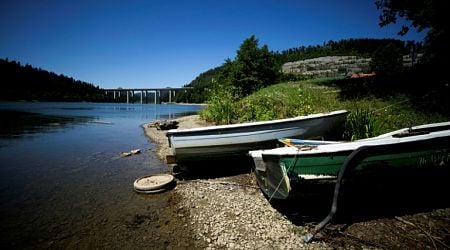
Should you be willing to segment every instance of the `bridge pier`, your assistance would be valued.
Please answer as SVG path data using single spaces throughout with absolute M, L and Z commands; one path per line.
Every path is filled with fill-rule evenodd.
M 122 102 L 126 101 L 127 104 L 134 103 L 135 101 L 135 92 L 140 93 L 140 99 L 137 101 L 142 104 L 146 103 L 150 103 L 159 104 L 163 102 L 167 102 L 172 103 L 175 99 L 176 95 L 176 91 L 183 90 L 193 89 L 189 87 L 184 87 L 180 88 L 158 88 L 150 89 L 152 88 L 147 89 L 143 88 L 139 89 L 124 89 L 120 88 L 116 89 L 105 89 L 105 94 L 110 96 L 112 91 L 113 97 L 117 102 Z M 148 101 L 151 100 L 150 93 L 152 93 L 154 97 L 154 102 Z M 166 96 L 168 92 L 168 97 Z

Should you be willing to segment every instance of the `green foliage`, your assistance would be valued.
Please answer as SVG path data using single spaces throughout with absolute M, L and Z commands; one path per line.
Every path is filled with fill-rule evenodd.
M 264 45 L 260 48 L 258 48 L 258 40 L 252 35 L 251 37 L 244 40 L 237 52 L 237 55 L 234 61 L 227 60 L 224 66 L 225 68 L 222 79 L 227 81 L 230 84 L 235 87 L 242 96 L 245 96 L 263 87 L 273 84 L 276 80 L 279 69 L 271 52 L 269 52 L 267 45 Z
M 345 125 L 344 139 L 351 139 L 352 141 L 367 138 L 373 137 L 380 134 L 380 124 L 374 115 L 372 111 L 365 109 L 356 108 L 356 110 L 352 112 L 348 115 Z
M 239 122 L 248 121 L 257 121 L 277 119 L 302 115 L 311 114 L 313 104 L 309 91 L 300 85 L 294 84 L 284 84 L 282 85 L 273 85 L 241 100 L 237 106 L 238 108 L 236 112 Z
M 307 76 L 298 74 L 288 73 L 282 73 L 284 74 L 280 74 L 278 80 L 280 82 L 289 82 L 304 80 L 312 78 L 310 77 L 312 76 Z
M 175 100 L 176 102 L 203 103 L 207 101 L 207 89 L 211 87 L 211 83 L 214 79 L 217 80 L 225 67 L 221 66 L 206 71 L 197 76 L 197 77 L 184 87 L 193 87 L 193 89 L 182 93 L 178 94 Z
M 218 124 L 227 124 L 231 123 L 235 116 L 235 110 L 236 96 L 235 98 L 233 87 L 225 84 L 220 84 L 213 80 L 212 88 L 209 90 L 207 103 L 208 105 L 200 114 L 202 118 L 208 121 L 212 121 Z
M 344 98 L 339 94 L 342 92 L 339 86 L 334 85 L 335 79 L 323 78 L 294 82 L 280 83 L 260 90 L 242 99 L 234 106 L 235 110 L 233 119 L 240 122 L 284 118 L 314 113 L 327 112 L 341 109 L 345 109 L 357 115 L 354 115 L 360 124 L 368 124 L 367 129 L 364 125 L 361 133 L 374 136 L 401 128 L 428 123 L 448 121 L 448 117 L 440 113 L 433 111 L 418 109 L 412 96 L 402 94 L 389 98 L 379 98 L 372 95 L 364 95 L 357 98 Z M 347 132 L 345 135 L 349 140 L 353 134 Z M 358 134 L 354 138 L 365 137 Z
M 385 78 L 391 77 L 401 73 L 403 66 L 403 55 L 400 49 L 393 44 L 387 44 L 385 45 L 380 45 L 375 51 L 372 56 L 372 61 L 371 59 L 370 66 L 371 70 L 377 74 L 377 76 Z
M 408 53 L 404 42 L 396 39 L 382 39 L 363 38 L 359 39 L 346 39 L 338 41 L 334 41 L 330 40 L 322 45 L 310 46 L 301 46 L 284 50 L 280 52 L 274 52 L 275 58 L 280 67 L 283 63 L 326 56 L 348 56 L 352 55 L 356 56 L 369 57 L 373 54 L 378 47 L 383 45 L 392 44 L 400 50 L 404 54 Z
M 433 75 L 433 78 L 437 80 L 435 85 L 443 85 L 448 83 L 449 78 L 448 74 L 443 74 L 447 69 L 448 59 L 450 56 L 450 47 L 447 45 L 450 44 L 450 27 L 447 20 L 450 10 L 450 6 L 447 1 L 437 0 L 407 1 L 409 0 L 376 0 L 376 7 L 381 11 L 379 25 L 382 27 L 392 23 L 396 23 L 398 19 L 405 19 L 411 22 L 411 26 L 403 25 L 398 35 L 405 35 L 411 27 L 418 28 L 418 31 L 427 30 L 427 34 L 424 45 L 424 54 L 421 63 L 428 64 L 427 75 Z
M 405 18 L 413 23 L 411 25 L 421 31 L 428 28 L 437 28 L 448 25 L 443 22 L 448 14 L 448 5 L 445 1 L 437 0 L 407 1 L 409 0 L 377 0 L 375 3 L 377 7 L 381 12 L 379 24 L 382 27 L 390 24 L 391 23 L 396 23 L 398 18 Z M 403 24 L 401 30 L 397 33 L 400 35 L 404 35 L 409 31 L 409 27 Z
M 186 86 L 195 88 L 194 89 L 177 97 L 176 102 L 190 102 L 201 103 L 206 101 L 206 94 L 205 90 L 210 87 L 211 80 L 215 79 L 221 82 L 227 82 L 241 89 L 239 94 L 244 96 L 262 87 L 279 82 L 304 80 L 307 77 L 300 77 L 290 74 L 279 74 L 281 65 L 287 62 L 315 58 L 323 56 L 352 55 L 367 57 L 371 56 L 380 45 L 392 44 L 404 54 L 409 53 L 403 41 L 392 39 L 372 39 L 368 38 L 358 39 L 348 39 L 337 41 L 330 40 L 322 45 L 292 48 L 278 52 L 271 52 L 265 45 L 258 49 L 258 40 L 253 36 L 244 41 L 237 52 L 235 60 L 228 59 L 222 66 L 209 70 L 201 74 Z M 417 49 L 420 53 L 421 46 Z

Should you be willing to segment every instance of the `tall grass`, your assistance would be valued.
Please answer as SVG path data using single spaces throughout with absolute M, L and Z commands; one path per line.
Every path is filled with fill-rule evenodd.
M 354 111 L 350 112 L 348 116 L 345 124 L 344 139 L 349 139 L 353 141 L 355 140 L 373 137 L 380 134 L 381 123 L 376 118 L 371 110 L 365 109 L 361 109 L 357 107 Z

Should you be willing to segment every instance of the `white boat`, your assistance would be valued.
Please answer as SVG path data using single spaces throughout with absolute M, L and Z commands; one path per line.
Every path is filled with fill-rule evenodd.
M 258 183 L 262 190 L 269 198 L 284 199 L 288 198 L 294 189 L 290 183 L 314 181 L 329 179 L 336 179 L 347 157 L 353 152 L 364 147 L 385 147 L 392 150 L 387 150 L 379 154 L 370 155 L 357 165 L 356 171 L 380 169 L 388 169 L 398 171 L 406 171 L 403 169 L 422 169 L 443 168 L 450 164 L 450 122 L 443 122 L 402 129 L 371 138 L 350 142 L 315 141 L 289 140 L 285 143 L 292 146 L 271 149 L 250 151 L 249 154 L 253 159 L 255 166 L 255 173 Z
M 345 121 L 348 112 L 345 110 L 341 110 L 325 113 L 321 113 L 291 118 L 268 121 L 206 127 L 180 130 L 176 129 L 168 130 L 167 135 L 169 140 L 169 144 L 174 154 L 176 163 L 181 163 L 204 162 L 212 160 L 225 159 L 232 159 L 229 157 L 245 157 L 249 150 L 263 149 L 272 148 L 276 146 L 278 138 L 286 137 L 293 138 L 305 138 L 322 137 L 332 133 L 342 126 Z

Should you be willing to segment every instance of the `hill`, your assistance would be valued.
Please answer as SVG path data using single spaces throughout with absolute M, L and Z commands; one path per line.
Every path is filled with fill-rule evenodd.
M 95 101 L 93 102 L 107 101 L 104 91 L 90 83 L 83 82 L 61 74 L 59 75 L 39 68 L 35 68 L 30 65 L 21 65 L 19 62 L 0 59 L 0 74 L 2 78 L 2 91 L 0 91 L 0 100 L 9 100 L 13 101 L 17 100 L 58 101 Z
M 329 41 L 321 45 L 311 46 L 301 46 L 280 51 L 271 52 L 282 72 L 282 66 L 286 63 L 322 57 L 326 57 L 343 56 L 359 58 L 364 61 L 366 68 L 369 58 L 378 48 L 389 45 L 396 47 L 403 54 L 408 54 L 409 48 L 414 43 L 410 42 L 406 43 L 402 41 L 394 39 L 381 39 L 363 38 L 361 39 L 346 39 L 338 41 Z M 195 88 L 193 90 L 177 97 L 177 102 L 190 102 L 201 103 L 206 101 L 207 95 L 206 89 L 210 87 L 212 78 L 218 79 L 224 68 L 223 65 L 202 73 L 186 86 Z M 290 80 L 290 77 L 296 80 L 303 76 L 294 76 L 287 74 L 282 74 L 277 82 L 281 82 L 286 80 Z M 352 70 L 337 67 L 337 70 L 347 73 Z M 419 52 L 423 49 L 420 44 L 414 44 Z M 276 82 L 270 83 L 275 84 Z
M 176 102 L 202 103 L 206 101 L 207 90 L 210 85 L 213 79 L 218 77 L 223 71 L 223 65 L 215 68 L 207 70 L 199 75 L 193 80 L 188 84 L 184 87 L 193 87 L 193 90 L 187 92 L 179 93 L 176 97 Z

